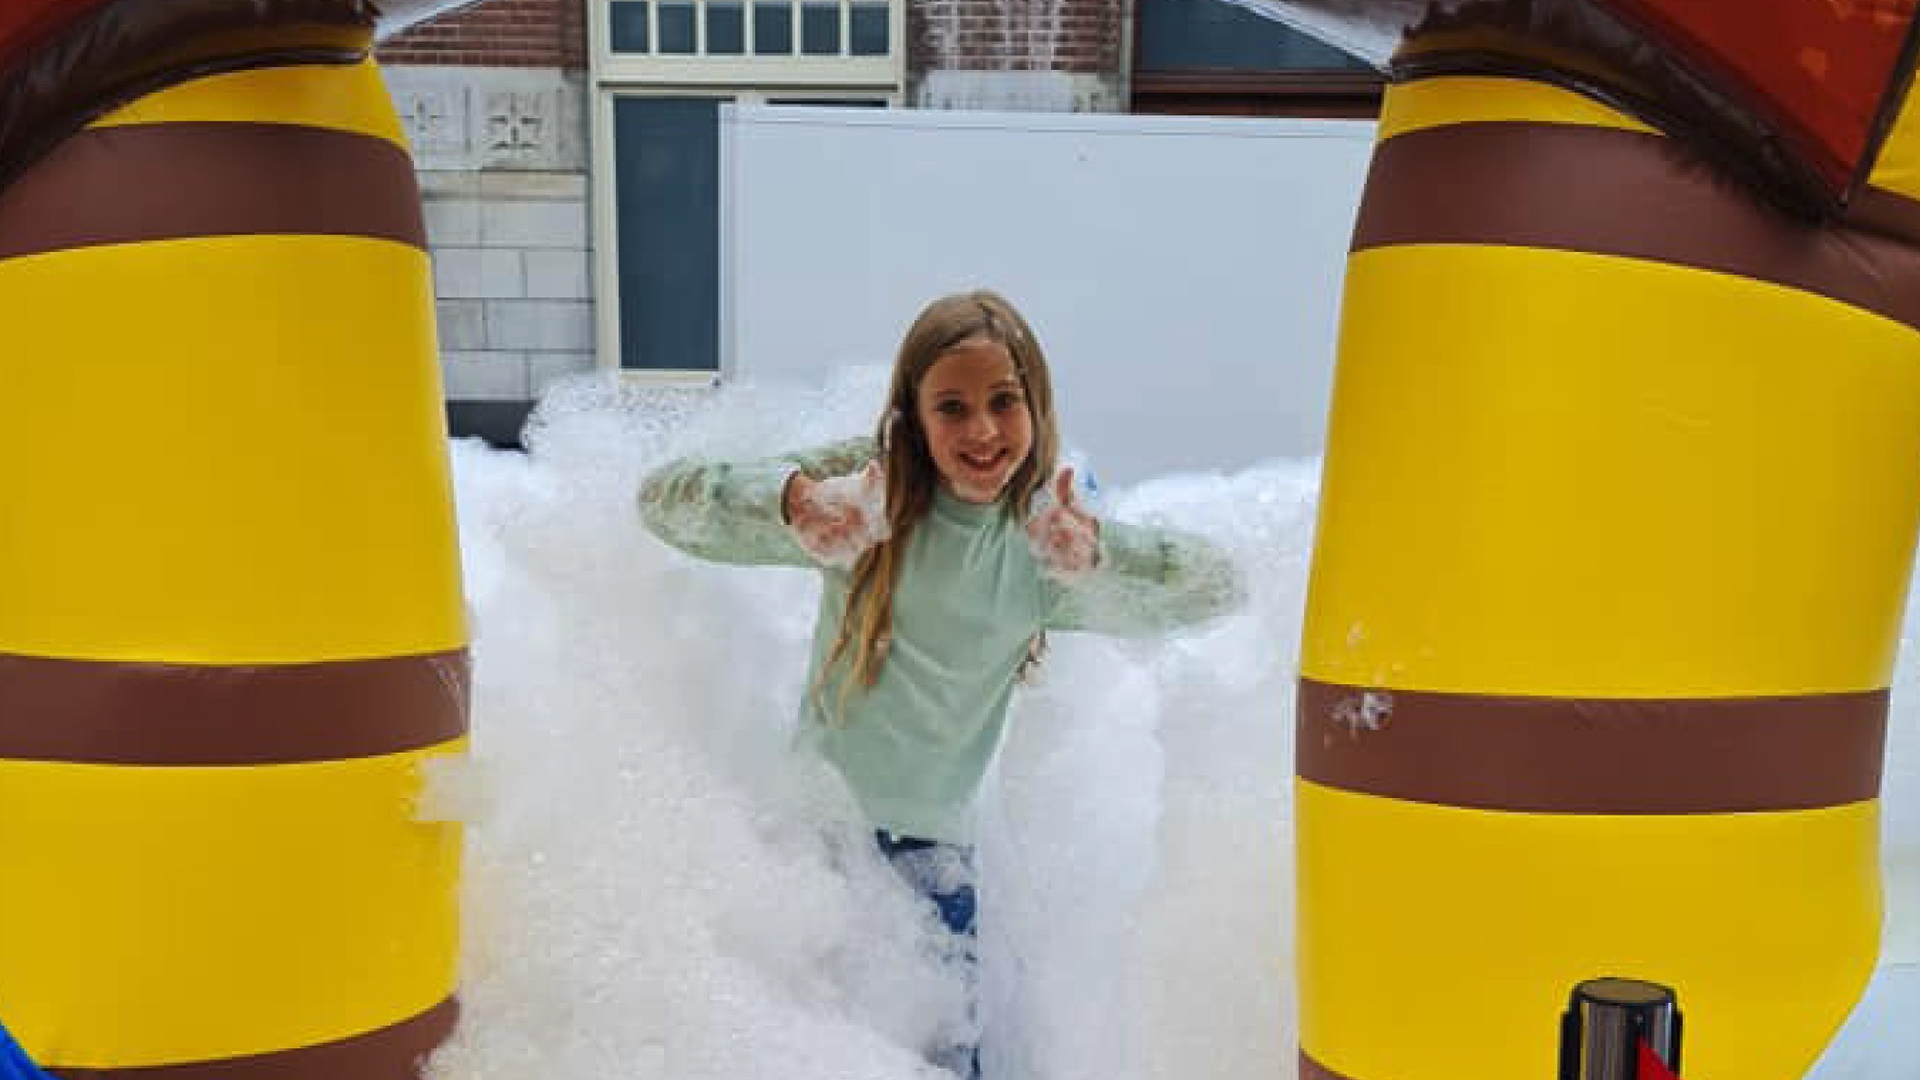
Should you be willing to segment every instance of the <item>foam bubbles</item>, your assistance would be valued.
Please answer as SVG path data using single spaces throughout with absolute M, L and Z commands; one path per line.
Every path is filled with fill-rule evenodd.
M 790 748 L 819 584 L 807 570 L 707 566 L 664 547 L 640 528 L 632 496 L 647 469 L 692 450 L 720 457 L 754 456 L 871 431 L 886 372 L 859 368 L 823 388 L 732 386 L 716 392 L 637 389 L 595 379 L 563 384 L 541 404 L 527 457 L 457 442 L 454 463 L 475 639 L 474 760 L 437 780 L 430 811 L 469 818 L 463 1030 L 433 1063 L 443 1080 L 895 1080 L 943 1077 L 920 1054 L 947 1039 L 962 1008 L 959 981 L 940 961 L 937 921 L 881 861 L 845 792 L 824 767 Z M 1014 1080 L 1182 1080 L 1292 1075 L 1291 705 L 1315 505 L 1317 464 L 1281 461 L 1232 475 L 1174 477 L 1105 496 L 1114 514 L 1204 534 L 1235 554 L 1253 595 L 1246 611 L 1174 638 L 1142 642 L 1057 634 L 1038 683 L 1019 694 L 1001 766 L 982 796 L 982 991 L 986 1075 Z M 1901 662 L 1885 809 L 1895 911 L 1887 958 L 1920 959 L 1911 924 L 1920 901 L 1920 656 L 1910 641 Z

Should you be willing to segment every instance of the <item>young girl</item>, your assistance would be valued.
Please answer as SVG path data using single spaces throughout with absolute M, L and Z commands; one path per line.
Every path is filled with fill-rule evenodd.
M 1054 474 L 1059 444 L 1047 363 L 1028 325 L 1004 299 L 982 290 L 936 300 L 919 315 L 901 345 L 876 436 L 758 462 L 731 463 L 694 459 L 671 463 L 645 480 L 639 497 L 643 521 L 659 538 L 688 553 L 721 562 L 817 567 L 824 579 L 801 722 L 802 738 L 837 769 L 875 828 L 880 848 L 911 883 L 928 895 L 962 943 L 972 938 L 974 898 L 970 878 L 971 803 L 1001 740 L 1014 683 L 1040 657 L 1048 630 L 1144 635 L 1200 621 L 1238 606 L 1244 589 L 1225 554 L 1200 539 L 1096 518 L 1080 505 L 1069 468 Z M 963 1076 L 977 1075 L 977 1054 L 968 1046 L 934 1056 Z

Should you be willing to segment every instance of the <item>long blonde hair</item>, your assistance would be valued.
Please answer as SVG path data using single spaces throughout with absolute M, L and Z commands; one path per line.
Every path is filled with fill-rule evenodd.
M 849 667 L 840 691 L 841 714 L 851 687 L 870 689 L 877 682 L 891 639 L 892 599 L 914 528 L 931 509 L 940 480 L 919 415 L 918 394 L 926 374 L 946 352 L 971 339 L 984 338 L 1005 347 L 1014 364 L 1031 417 L 1032 445 L 1029 454 L 1011 476 L 1001 496 L 1003 511 L 1023 521 L 1035 494 L 1053 475 L 1059 444 L 1050 375 L 1042 349 L 1027 322 L 1009 302 L 992 291 L 978 290 L 936 299 L 923 310 L 905 334 L 895 362 L 887 402 L 878 422 L 877 439 L 885 473 L 889 538 L 864 552 L 854 564 L 838 636 L 821 670 L 820 679 L 844 661 Z

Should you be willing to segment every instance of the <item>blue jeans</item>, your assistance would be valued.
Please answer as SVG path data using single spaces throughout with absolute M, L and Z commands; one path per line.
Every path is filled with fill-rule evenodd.
M 972 997 L 976 979 L 976 896 L 973 881 L 972 849 L 961 846 L 902 836 L 881 829 L 875 834 L 878 847 L 900 877 L 934 905 L 944 926 L 950 932 L 969 992 L 968 1023 L 973 1026 L 975 1006 Z M 938 1048 L 929 1054 L 929 1060 L 965 1080 L 978 1080 L 980 1075 L 978 1042 L 969 1042 Z

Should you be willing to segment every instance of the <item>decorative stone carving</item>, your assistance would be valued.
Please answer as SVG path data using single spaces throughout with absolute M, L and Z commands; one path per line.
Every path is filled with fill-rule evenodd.
M 548 145 L 555 129 L 554 117 L 558 110 L 557 95 L 541 92 L 504 91 L 487 93 L 485 114 L 485 151 L 489 154 L 501 154 L 518 157 L 537 157 L 554 149 Z
M 505 69 L 444 66 L 396 66 L 385 69 L 387 82 L 400 114 L 418 166 L 430 170 L 466 171 L 493 169 L 552 171 L 583 170 L 586 166 L 586 97 L 584 75 L 545 69 Z
M 466 152 L 466 95 L 457 88 L 422 88 L 394 95 L 396 108 L 404 125 L 409 142 L 417 154 L 458 154 Z

